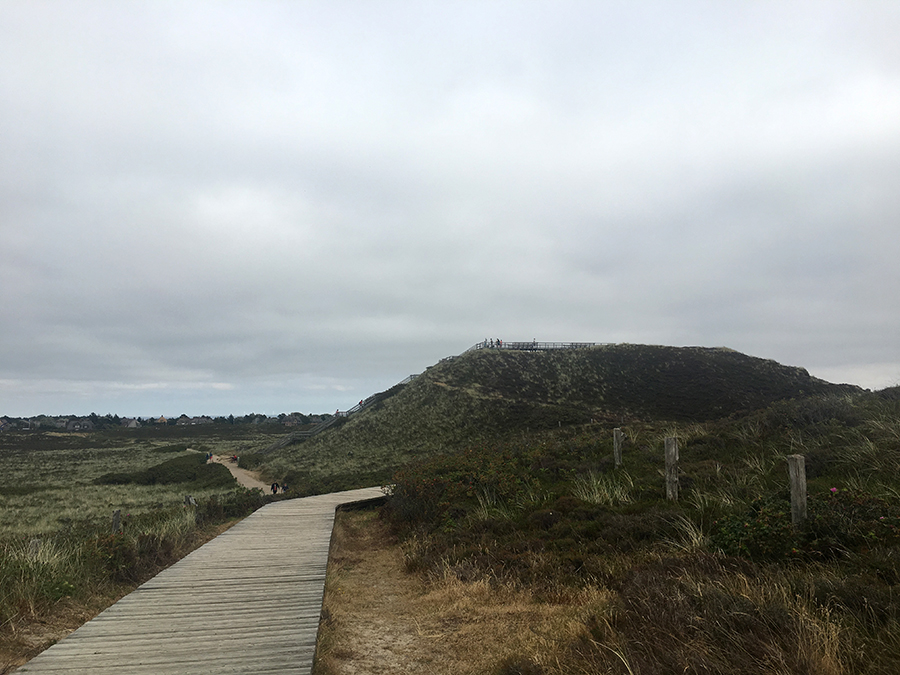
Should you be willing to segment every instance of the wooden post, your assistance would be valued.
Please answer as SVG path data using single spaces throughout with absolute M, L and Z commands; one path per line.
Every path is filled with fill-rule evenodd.
M 668 500 L 677 501 L 678 497 L 679 484 L 678 479 L 678 443 L 676 437 L 665 437 L 665 461 L 666 497 Z
M 797 528 L 807 519 L 807 486 L 805 470 L 805 455 L 797 454 L 787 456 L 790 482 L 791 498 L 791 514 L 793 527 Z
M 122 531 L 121 518 L 121 510 L 117 509 L 113 512 L 112 519 L 112 533 L 116 534 Z
M 622 464 L 622 450 L 624 434 L 620 428 L 615 428 L 613 431 L 614 453 L 614 464 L 615 468 L 620 468 Z

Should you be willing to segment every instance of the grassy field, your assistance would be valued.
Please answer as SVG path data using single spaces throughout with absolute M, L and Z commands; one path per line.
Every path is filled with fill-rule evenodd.
M 176 427 L 102 431 L 79 434 L 62 432 L 6 432 L 0 435 L 0 461 L 4 470 L 0 473 L 0 538 L 11 535 L 36 536 L 52 534 L 81 523 L 108 520 L 115 509 L 133 515 L 181 504 L 186 494 L 201 498 L 228 491 L 235 486 L 232 477 L 221 467 L 210 467 L 210 473 L 217 473 L 218 479 L 203 481 L 170 482 L 143 485 L 138 483 L 98 484 L 97 480 L 106 474 L 136 472 L 159 465 L 175 457 L 197 453 L 238 454 L 269 443 L 281 430 L 276 428 L 268 433 L 252 426 L 217 425 L 213 427 L 195 428 Z
M 115 429 L 82 433 L 48 432 L 3 432 L 0 436 L 0 600 L 0 672 L 34 654 L 109 603 L 271 498 L 239 487 L 225 466 L 205 462 L 205 453 L 240 454 L 269 444 L 281 433 L 281 429 L 241 425 L 215 425 L 198 428 L 163 427 L 132 430 Z M 112 515 L 117 509 L 121 514 L 121 532 L 112 533 Z M 185 505 L 185 495 L 192 495 L 195 505 Z

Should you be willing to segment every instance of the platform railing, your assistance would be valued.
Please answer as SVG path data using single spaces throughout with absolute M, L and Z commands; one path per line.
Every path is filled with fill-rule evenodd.
M 588 342 L 540 342 L 536 340 L 528 342 L 506 342 L 501 340 L 487 339 L 472 346 L 466 352 L 481 349 L 496 349 L 526 351 L 544 351 L 566 349 L 577 349 L 597 346 L 598 343 Z

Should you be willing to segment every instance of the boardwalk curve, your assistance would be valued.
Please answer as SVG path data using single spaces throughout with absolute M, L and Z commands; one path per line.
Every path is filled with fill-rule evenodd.
M 369 488 L 272 503 L 264 507 L 136 589 L 64 639 L 19 668 L 15 673 L 48 673 L 78 675 L 207 675 L 253 673 L 307 674 L 311 672 L 323 594 L 329 547 L 335 512 L 339 505 L 383 497 L 381 488 Z

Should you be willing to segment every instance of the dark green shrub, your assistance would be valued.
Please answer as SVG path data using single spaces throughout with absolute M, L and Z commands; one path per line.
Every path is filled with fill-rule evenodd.
M 97 536 L 86 545 L 86 553 L 88 558 L 98 562 L 108 578 L 121 582 L 136 581 L 138 574 L 137 564 L 139 559 L 134 540 L 122 533 Z
M 173 444 L 160 447 L 153 449 L 153 452 L 160 453 L 168 453 L 183 452 L 187 450 L 190 446 L 187 444 L 182 443 L 180 444 Z
M 711 537 L 712 543 L 727 555 L 739 556 L 753 560 L 780 560 L 797 551 L 797 537 L 791 525 L 790 505 L 781 500 L 761 499 L 753 502 L 747 512 L 726 515 L 716 521 Z
M 768 560 L 772 561 L 801 557 L 825 560 L 852 554 L 863 554 L 874 548 L 900 544 L 900 506 L 864 493 L 832 488 L 828 493 L 811 496 L 808 501 L 808 519 L 796 530 L 792 527 L 789 503 L 783 499 L 771 498 L 754 501 L 747 512 L 725 515 L 716 522 L 711 537 L 712 543 L 727 554 L 739 556 L 754 560 Z
M 138 484 L 143 485 L 189 483 L 201 488 L 230 487 L 234 485 L 234 479 L 226 467 L 216 463 L 207 463 L 204 455 L 200 453 L 193 453 L 175 457 L 155 466 L 142 470 L 128 473 L 124 472 L 116 472 L 105 474 L 94 480 L 94 484 Z
M 808 505 L 809 515 L 802 532 L 803 537 L 802 544 L 804 551 L 827 559 L 851 553 L 865 553 L 871 548 L 900 545 L 900 506 L 863 492 L 833 488 L 826 493 L 810 497 Z

